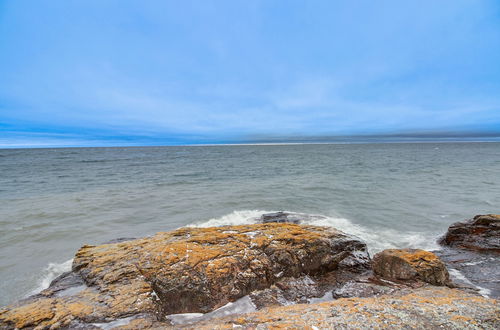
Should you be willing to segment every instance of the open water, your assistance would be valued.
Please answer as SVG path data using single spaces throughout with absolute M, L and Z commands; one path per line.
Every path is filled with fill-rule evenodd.
M 0 149 L 0 305 L 5 305 L 48 286 L 51 280 L 71 267 L 71 259 L 78 248 L 84 244 L 97 244 L 121 237 L 141 237 L 187 225 L 203 226 L 247 223 L 262 213 L 281 210 L 322 216 L 309 218 L 308 223 L 333 226 L 365 239 L 372 253 L 385 248 L 414 247 L 428 249 L 437 249 L 436 240 L 451 223 L 469 218 L 476 214 L 500 212 L 500 143 L 394 143 L 390 144 L 329 144 L 102 148 L 34 149 Z

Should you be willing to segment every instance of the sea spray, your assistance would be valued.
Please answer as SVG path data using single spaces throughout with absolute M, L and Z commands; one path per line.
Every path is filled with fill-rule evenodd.
M 367 243 L 370 253 L 373 254 L 385 249 L 394 248 L 418 248 L 428 250 L 435 250 L 440 248 L 436 243 L 437 237 L 428 237 L 423 233 L 406 231 L 402 232 L 392 229 L 384 229 L 374 230 L 355 223 L 345 218 L 313 214 L 299 213 L 288 211 L 284 211 L 296 218 L 300 218 L 302 224 L 332 227 L 340 230 L 346 233 L 359 237 Z M 213 227 L 229 225 L 241 225 L 258 223 L 262 214 L 277 212 L 276 210 L 238 210 L 217 218 L 213 218 L 193 224 L 188 225 L 188 227 Z
M 27 295 L 32 295 L 36 294 L 49 287 L 52 281 L 56 278 L 62 274 L 71 270 L 73 258 L 62 263 L 49 263 L 48 265 L 44 270 L 37 284 L 37 287 Z

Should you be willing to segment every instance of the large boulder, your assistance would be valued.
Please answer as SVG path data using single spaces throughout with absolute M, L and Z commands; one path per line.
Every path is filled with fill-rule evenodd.
M 477 215 L 473 218 L 465 221 L 452 224 L 449 228 L 446 234 L 440 241 L 440 243 L 447 246 L 479 251 L 500 253 L 500 215 L 492 214 L 486 215 Z
M 365 243 L 332 228 L 291 224 L 262 224 L 208 228 L 184 228 L 146 238 L 97 246 L 85 245 L 77 252 L 73 262 L 73 272 L 62 277 L 53 286 L 36 296 L 8 307 L 0 311 L 0 328 L 91 328 L 98 324 L 138 318 L 152 322 L 170 314 L 181 313 L 209 312 L 249 294 L 281 283 L 284 289 L 289 278 L 332 276 L 343 271 L 354 272 L 365 272 L 370 262 Z
M 418 249 L 388 249 L 376 254 L 373 259 L 373 270 L 376 276 L 392 281 L 419 281 L 429 283 L 435 285 L 446 285 L 450 284 L 448 272 L 444 264 L 434 253 Z

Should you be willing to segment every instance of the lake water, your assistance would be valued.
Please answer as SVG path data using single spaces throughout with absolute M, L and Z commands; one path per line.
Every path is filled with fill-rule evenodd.
M 109 148 L 25 149 L 0 149 L 0 305 L 5 305 L 47 286 L 53 277 L 70 268 L 71 259 L 78 248 L 84 244 L 96 244 L 120 237 L 140 237 L 189 225 L 215 225 L 247 223 L 262 213 L 281 210 L 323 216 L 327 218 L 310 218 L 309 223 L 333 226 L 362 238 L 367 242 L 372 253 L 385 248 L 417 247 L 427 249 L 437 248 L 436 238 L 444 233 L 451 223 L 483 213 L 498 213 L 500 205 L 500 143 L 396 143 L 392 144 L 328 144 Z

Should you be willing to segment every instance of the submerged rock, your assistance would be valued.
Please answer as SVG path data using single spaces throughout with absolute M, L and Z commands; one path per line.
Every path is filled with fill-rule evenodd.
M 292 214 L 280 211 L 280 212 L 262 214 L 261 219 L 260 217 L 260 222 L 265 223 L 291 223 L 298 224 L 300 223 L 300 219 L 296 217 Z
M 68 287 L 58 288 L 51 287 L 36 296 L 8 307 L 0 311 L 0 328 L 91 328 L 98 324 L 113 322 L 133 321 L 134 317 L 153 324 L 168 314 L 185 313 L 207 313 L 254 292 L 281 285 L 281 290 L 286 293 L 292 279 L 299 280 L 306 276 L 315 277 L 334 276 L 347 272 L 351 274 L 365 272 L 370 262 L 365 243 L 332 228 L 291 224 L 262 224 L 208 228 L 183 228 L 172 232 L 160 233 L 148 238 L 96 246 L 86 245 L 77 252 L 73 262 L 73 276 L 69 285 L 79 285 L 78 289 L 67 291 Z
M 434 253 L 417 249 L 388 249 L 376 254 L 373 259 L 373 270 L 376 275 L 387 280 L 398 281 L 420 281 L 436 285 L 446 285 L 450 284 L 449 275 L 447 270 L 444 264 Z
M 452 224 L 449 228 L 446 234 L 440 241 L 441 245 L 477 251 L 500 253 L 500 215 L 489 214 L 487 215 L 477 215 L 473 218 L 465 221 Z
M 243 315 L 237 315 L 184 326 L 190 329 L 230 329 L 234 328 L 245 329 L 386 329 L 462 329 L 466 328 L 481 329 L 498 329 L 500 325 L 500 310 L 497 300 L 488 299 L 459 290 L 445 287 L 426 287 L 395 295 L 386 295 L 374 298 L 352 298 L 314 304 L 267 308 L 257 312 Z

